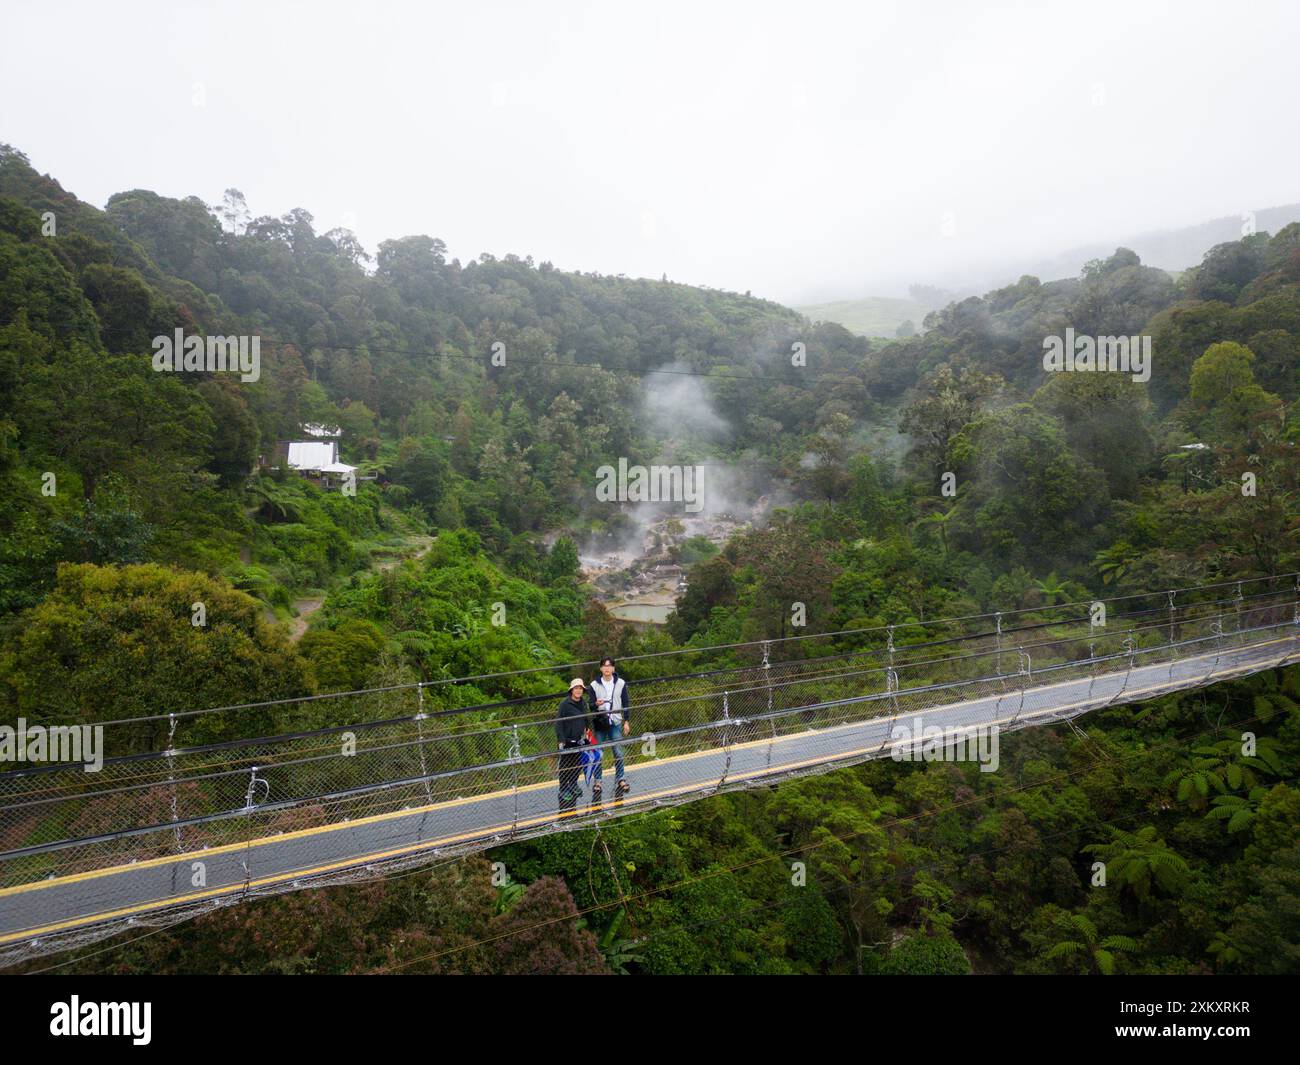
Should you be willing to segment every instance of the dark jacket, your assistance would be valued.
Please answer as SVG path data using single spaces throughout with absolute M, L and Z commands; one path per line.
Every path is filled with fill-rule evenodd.
M 576 701 L 568 696 L 559 704 L 555 726 L 557 740 L 561 746 L 576 746 L 581 742 L 588 727 L 589 707 L 584 697 Z

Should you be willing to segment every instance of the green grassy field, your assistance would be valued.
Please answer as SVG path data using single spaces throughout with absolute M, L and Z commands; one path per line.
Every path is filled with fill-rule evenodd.
M 870 337 L 893 337 L 898 326 L 909 319 L 919 331 L 928 308 L 910 299 L 883 297 L 866 297 L 860 299 L 799 306 L 794 309 L 815 321 L 835 322 L 855 333 Z

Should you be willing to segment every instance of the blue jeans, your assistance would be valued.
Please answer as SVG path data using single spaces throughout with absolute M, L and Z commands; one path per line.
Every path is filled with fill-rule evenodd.
M 622 738 L 622 724 L 612 726 L 606 730 L 596 730 L 595 735 L 599 744 L 604 744 Z M 616 743 L 612 748 L 615 762 L 616 782 L 623 780 L 624 774 L 623 743 Z M 600 783 L 602 777 L 602 767 L 604 751 L 600 751 L 601 760 L 596 763 L 593 780 Z

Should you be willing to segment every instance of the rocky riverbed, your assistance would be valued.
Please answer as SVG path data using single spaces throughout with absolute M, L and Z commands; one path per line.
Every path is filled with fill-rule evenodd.
M 584 579 L 596 588 L 613 617 L 636 624 L 663 624 L 687 586 L 691 554 L 686 548 L 687 541 L 700 536 L 720 549 L 733 533 L 749 528 L 767 510 L 765 497 L 748 517 L 722 512 L 704 515 L 666 514 L 644 528 L 640 536 L 631 538 L 614 550 L 601 551 L 597 548 L 580 555 Z

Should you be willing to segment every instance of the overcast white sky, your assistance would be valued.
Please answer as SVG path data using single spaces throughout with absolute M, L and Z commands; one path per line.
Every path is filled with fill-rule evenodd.
M 382 239 L 418 232 L 442 237 L 460 259 L 513 252 L 567 268 L 671 279 L 744 291 L 789 302 L 873 293 L 896 294 L 949 270 L 1300 200 L 1296 56 L 1300 4 L 1284 3 L 1117 2 L 1021 3 L 924 2 L 642 3 L 339 3 L 5 2 L 0 134 L 83 199 L 101 206 L 113 192 L 139 187 L 216 203 L 229 185 L 242 189 L 255 215 L 306 207 L 322 230 L 349 223 L 372 251 Z

